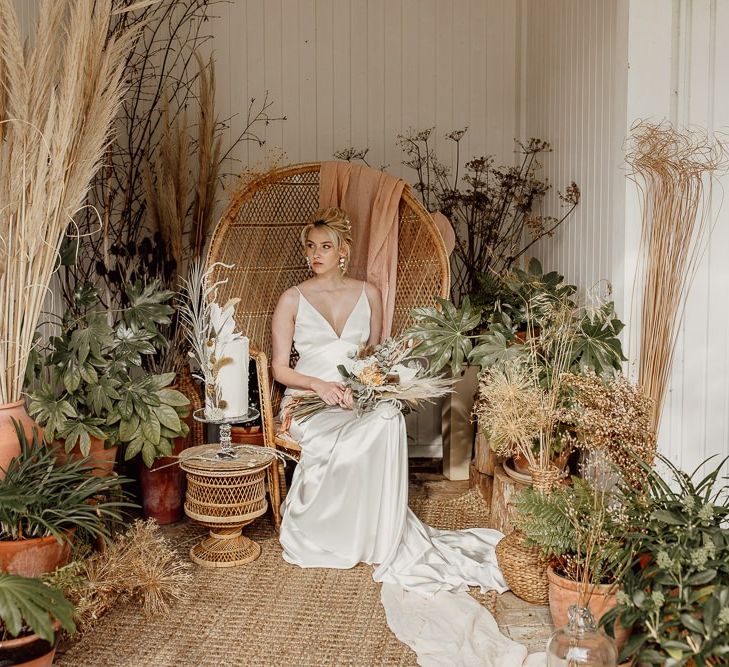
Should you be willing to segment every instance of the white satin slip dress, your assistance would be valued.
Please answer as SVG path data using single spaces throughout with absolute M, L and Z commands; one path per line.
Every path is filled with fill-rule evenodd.
M 467 594 L 453 595 L 474 586 L 503 593 L 508 588 L 498 567 L 494 547 L 504 535 L 493 529 L 437 530 L 422 523 L 408 507 L 408 454 L 404 417 L 392 406 L 383 406 L 359 417 L 352 411 L 332 407 L 301 424 L 293 421 L 290 431 L 301 447 L 301 456 L 282 509 L 283 517 L 279 537 L 285 561 L 303 567 L 350 568 L 361 562 L 377 565 L 372 578 L 383 583 L 382 598 L 390 627 L 400 639 L 414 648 L 422 665 L 491 665 L 501 667 L 522 664 L 527 650 L 500 634 L 493 617 Z M 370 331 L 370 308 L 364 287 L 340 335 L 300 291 L 293 340 L 299 356 L 295 371 L 329 381 L 342 381 L 336 365 L 351 368 L 357 350 L 368 342 Z M 481 657 L 484 642 L 489 645 L 490 659 Z M 288 397 L 297 392 L 286 390 Z

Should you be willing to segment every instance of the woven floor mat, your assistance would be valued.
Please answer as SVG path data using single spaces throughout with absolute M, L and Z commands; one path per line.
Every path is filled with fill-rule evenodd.
M 92 631 L 56 659 L 55 665 L 94 667 L 243 666 L 416 665 L 415 654 L 389 631 L 380 599 L 380 585 L 372 581 L 372 567 L 363 564 L 349 570 L 303 569 L 288 564 L 281 558 L 281 549 L 271 523 L 265 518 L 246 529 L 246 533 L 263 547 L 260 558 L 248 566 L 226 569 L 196 568 L 189 601 L 175 605 L 171 617 L 146 619 L 135 604 L 120 605 L 103 618 Z M 425 522 L 440 528 L 461 528 L 487 525 L 488 511 L 476 489 L 454 498 L 416 498 L 411 507 Z M 205 532 L 192 523 L 184 523 L 164 530 L 184 554 Z M 481 594 L 474 588 L 471 595 L 493 612 L 496 593 Z

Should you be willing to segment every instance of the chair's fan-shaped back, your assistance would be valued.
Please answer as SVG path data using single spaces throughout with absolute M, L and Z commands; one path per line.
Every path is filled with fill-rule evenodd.
M 271 352 L 271 318 L 279 297 L 290 286 L 300 283 L 310 275 L 299 239 L 300 232 L 310 215 L 318 208 L 320 162 L 287 167 L 272 171 L 253 181 L 234 196 L 215 230 L 208 255 L 208 266 L 218 262 L 234 267 L 229 269 L 220 267 L 214 274 L 217 279 L 228 279 L 219 289 L 219 301 L 223 303 L 230 298 L 237 297 L 242 299 L 236 309 L 236 318 L 239 329 L 270 358 Z M 409 312 L 413 307 L 432 304 L 434 296 L 447 296 L 449 289 L 449 267 L 443 241 L 429 214 L 409 192 L 405 192 L 400 203 L 398 247 L 398 263 L 393 334 L 397 334 L 410 324 Z

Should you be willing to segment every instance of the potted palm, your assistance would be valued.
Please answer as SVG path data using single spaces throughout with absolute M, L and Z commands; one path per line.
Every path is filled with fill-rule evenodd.
M 105 521 L 122 521 L 122 511 L 130 503 L 101 499 L 128 479 L 116 477 L 98 477 L 91 474 L 92 468 L 89 459 L 57 461 L 55 450 L 45 446 L 36 430 L 30 442 L 16 422 L 16 432 L 21 448 L 20 454 L 10 461 L 5 478 L 0 481 L 0 571 L 6 571 L 25 576 L 36 576 L 53 570 L 67 561 L 70 551 L 70 541 L 75 532 L 81 531 L 93 538 L 107 539 L 110 533 Z
M 58 630 L 62 629 L 70 633 L 76 632 L 73 619 L 74 607 L 59 590 L 37 579 L 1 572 L 0 577 L 0 664 L 39 667 L 52 666 Z

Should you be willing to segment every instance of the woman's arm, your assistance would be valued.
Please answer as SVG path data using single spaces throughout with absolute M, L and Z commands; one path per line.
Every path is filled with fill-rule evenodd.
M 370 333 L 368 345 L 375 345 L 379 343 L 382 329 L 383 314 L 380 290 L 370 283 L 367 283 L 365 288 L 371 311 L 370 324 Z
M 272 351 L 271 366 L 274 379 L 292 389 L 302 389 L 314 391 L 329 405 L 339 404 L 344 394 L 344 386 L 340 383 L 326 382 L 318 378 L 299 373 L 289 367 L 299 295 L 298 291 L 294 288 L 289 288 L 280 298 L 272 317 Z

